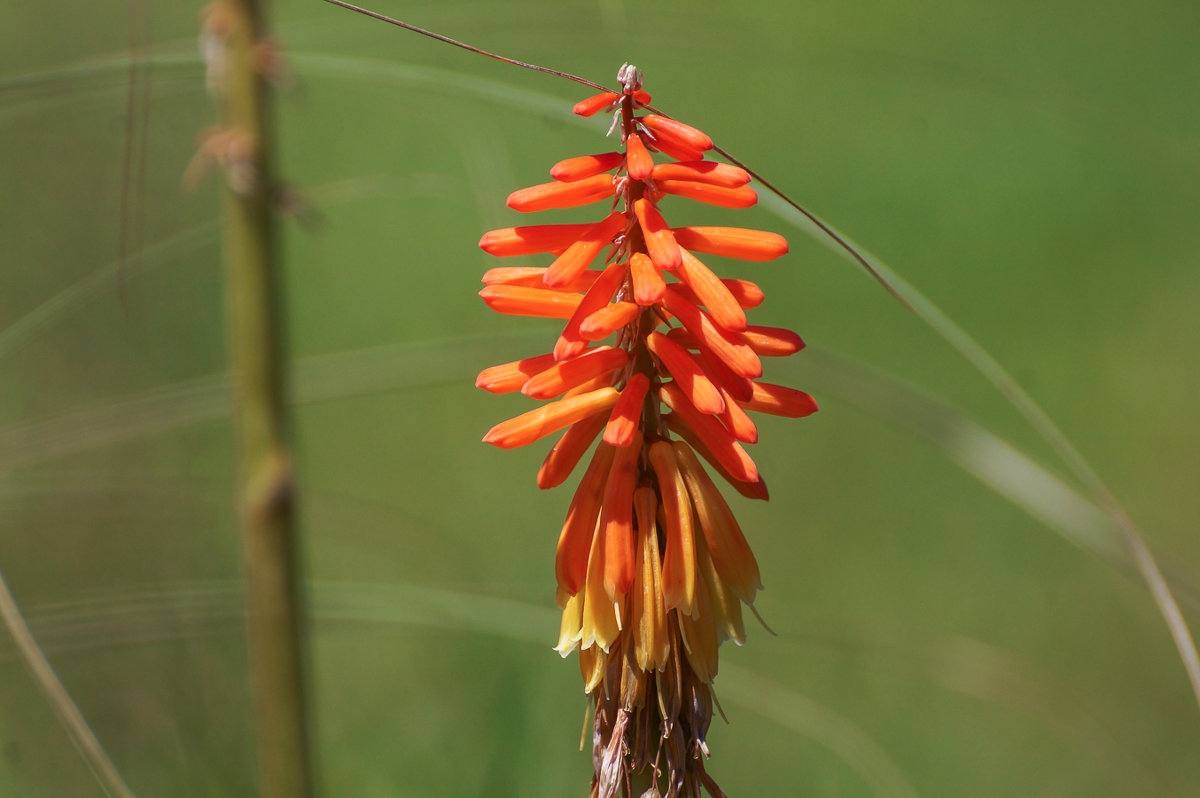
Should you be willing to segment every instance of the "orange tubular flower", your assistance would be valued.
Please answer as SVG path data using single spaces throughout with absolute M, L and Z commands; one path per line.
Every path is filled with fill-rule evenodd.
M 699 460 L 749 498 L 767 499 L 766 485 L 743 445 L 757 442 L 758 430 L 748 411 L 788 417 L 803 417 L 818 409 L 808 393 L 760 381 L 763 357 L 788 356 L 804 347 L 799 335 L 785 329 L 748 325 L 745 311 L 763 302 L 762 290 L 748 281 L 718 278 L 693 252 L 763 262 L 787 253 L 787 242 L 775 233 L 731 227 L 669 227 L 656 204 L 669 194 L 730 208 L 756 203 L 749 175 L 739 167 L 703 160 L 713 143 L 701 131 L 660 114 L 638 114 L 649 102 L 637 70 L 626 64 L 618 75 L 623 92 L 598 94 L 575 105 L 577 115 L 615 112 L 623 146 L 618 152 L 566 158 L 551 169 L 554 182 L 515 191 L 508 206 L 523 212 L 604 202 L 606 217 L 587 223 L 504 228 L 484 234 L 479 246 L 497 257 L 549 253 L 556 257 L 547 267 L 500 267 L 487 272 L 481 297 L 497 312 L 566 320 L 552 352 L 484 369 L 475 383 L 486 390 L 551 401 L 494 427 L 483 440 L 503 448 L 522 446 L 563 429 L 537 476 L 542 489 L 561 485 L 596 444 L 560 532 L 555 566 L 563 617 L 557 649 L 564 657 L 578 649 L 585 688 L 595 704 L 593 798 L 646 795 L 674 798 L 723 794 L 704 770 L 720 641 L 744 642 L 741 602 L 751 605 L 760 586 L 758 564 L 729 506 Z M 655 152 L 674 160 L 655 164 Z M 606 250 L 602 267 L 589 267 Z

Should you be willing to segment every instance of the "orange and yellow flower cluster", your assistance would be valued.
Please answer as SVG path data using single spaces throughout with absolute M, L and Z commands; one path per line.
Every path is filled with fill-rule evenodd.
M 804 392 L 760 381 L 763 357 L 787 356 L 804 347 L 799 336 L 785 329 L 749 325 L 745 312 L 764 301 L 754 282 L 717 278 L 696 253 L 763 262 L 787 253 L 787 242 L 775 233 L 731 227 L 668 226 L 658 207 L 672 194 L 727 208 L 746 208 L 758 201 L 747 171 L 704 158 L 714 145 L 702 131 L 648 110 L 639 71 L 627 64 L 618 75 L 624 92 L 598 94 L 575 105 L 575 114 L 613 112 L 623 145 L 620 151 L 569 158 L 551 168 L 552 182 L 515 191 L 507 205 L 524 213 L 609 201 L 613 210 L 598 222 L 515 227 L 487 232 L 479 245 L 497 257 L 549 253 L 555 258 L 547 268 L 503 267 L 487 271 L 481 296 L 491 308 L 502 313 L 563 319 L 566 323 L 551 352 L 485 369 L 476 384 L 492 393 L 519 392 L 548 403 L 494 427 L 483 440 L 504 448 L 522 446 L 563 430 L 536 477 L 542 489 L 562 484 L 599 438 L 567 514 L 557 547 L 556 572 L 563 620 L 557 649 L 564 657 L 577 648 L 586 689 L 595 699 L 593 796 L 660 794 L 668 796 L 723 795 L 703 768 L 719 645 L 724 639 L 745 640 L 741 603 L 752 604 L 760 585 L 759 568 L 740 527 L 700 458 L 747 498 L 767 499 L 767 488 L 743 445 L 758 441 L 752 412 L 800 418 L 818 409 Z

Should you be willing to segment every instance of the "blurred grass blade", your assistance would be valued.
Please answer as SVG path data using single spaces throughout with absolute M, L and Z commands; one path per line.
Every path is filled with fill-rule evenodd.
M 229 383 L 227 375 L 217 375 L 157 388 L 147 392 L 97 403 L 78 409 L 20 423 L 0 432 L 0 468 L 23 467 L 69 455 L 123 442 L 129 439 L 229 416 Z
M 328 77 L 356 81 L 372 81 L 431 91 L 440 95 L 450 92 L 527 110 L 594 128 L 596 122 L 572 114 L 568 103 L 558 96 L 514 87 L 508 84 L 437 67 L 302 51 L 288 51 L 288 64 L 299 76 Z M 63 90 L 62 101 L 71 101 L 80 88 L 101 88 L 114 91 L 125 89 L 125 83 L 117 82 L 130 68 L 130 56 L 123 55 L 66 65 L 52 69 L 0 76 L 0 93 L 6 95 L 6 102 L 0 111 L 10 113 L 36 108 L 11 101 L 24 96 L 39 98 L 54 90 Z M 199 72 L 203 61 L 194 54 L 159 54 L 144 60 L 160 77 L 178 72 Z
M 110 798 L 135 798 L 133 794 L 57 675 L 29 629 L 3 575 L 0 570 L 0 614 L 14 642 L 21 659 L 28 668 L 36 683 L 58 715 L 76 748 L 84 759 L 99 784 Z
M 537 645 L 550 652 L 551 639 L 559 621 L 559 612 L 547 606 L 459 590 L 419 585 L 329 581 L 312 585 L 314 613 L 321 621 L 415 625 L 485 635 Z M 175 590 L 139 591 L 49 607 L 38 613 L 39 626 L 64 628 L 51 636 L 65 646 L 78 646 L 81 637 L 93 645 L 111 645 L 133 641 L 166 640 L 195 631 L 230 630 L 230 621 L 241 614 L 239 583 L 201 583 Z M 772 683 L 746 669 L 722 663 L 721 697 L 747 708 L 828 749 L 871 786 L 873 794 L 890 798 L 916 798 L 917 794 L 886 751 L 857 726 L 833 710 L 782 685 Z M 87 634 L 79 635 L 79 623 L 86 620 L 96 626 Z
M 185 426 L 229 418 L 229 379 L 227 374 L 217 374 L 112 399 L 76 409 L 19 423 L 0 431 L 0 468 L 19 468 Z M 435 339 L 414 344 L 398 344 L 301 359 L 294 364 L 294 402 L 311 402 L 430 385 L 442 381 L 465 380 L 476 363 L 484 363 L 494 349 L 496 337 Z M 544 340 L 544 332 L 536 340 Z
M 20 318 L 0 331 L 0 358 L 6 357 L 116 288 L 120 280 L 127 280 L 194 252 L 199 248 L 216 241 L 217 227 L 215 221 L 194 226 L 141 250 L 137 258 L 126 263 L 124 273 L 119 260 L 97 269 L 43 302 Z
M 569 105 L 561 97 L 514 87 L 508 84 L 437 67 L 302 51 L 288 51 L 287 63 L 300 77 L 326 77 L 355 81 L 371 81 L 433 92 L 440 95 L 452 92 L 595 128 L 596 122 L 572 114 Z M 39 107 L 38 103 L 19 103 L 14 100 L 43 99 L 58 91 L 52 98 L 67 102 L 75 100 L 80 89 L 126 90 L 123 79 L 130 67 L 130 58 L 127 54 L 66 65 L 51 69 L 0 76 L 0 95 L 4 96 L 5 104 L 0 107 L 0 115 L 32 111 Z M 181 72 L 199 73 L 203 63 L 195 53 L 177 54 L 157 53 L 143 62 L 153 68 L 159 79 Z
M 723 661 L 719 697 L 738 703 L 800 735 L 819 742 L 846 763 L 868 783 L 875 795 L 897 798 L 916 798 L 917 793 L 898 766 L 886 752 L 858 726 L 837 712 L 796 691 L 757 675 L 746 669 Z
M 823 392 L 840 397 L 843 401 L 929 438 L 959 467 L 1078 547 L 1127 570 L 1131 565 L 1130 557 L 1113 522 L 1106 515 L 1066 483 L 1006 441 L 939 400 L 879 370 L 840 354 L 809 346 L 803 365 L 789 364 L 794 372 L 803 371 L 807 378 L 821 385 Z
M 768 194 L 763 197 L 764 205 L 786 221 L 796 226 L 856 266 L 866 266 L 888 290 L 957 351 L 1001 393 L 1047 443 L 1092 496 L 1096 504 L 1113 522 L 1164 619 L 1189 679 L 1195 700 L 1200 708 L 1200 657 L 1188 626 L 1162 573 L 1141 532 L 1092 466 L 1047 414 L 1005 369 L 978 343 L 934 304 L 885 264 L 818 217 L 809 217 L 778 196 Z
M 878 369 L 818 347 L 809 346 L 803 364 L 785 364 L 799 377 L 799 372 L 821 384 L 823 391 L 873 414 L 929 438 L 955 464 L 1070 543 L 1105 560 L 1126 573 L 1138 569 L 1116 523 L 1084 495 L 1004 439 L 938 399 Z M 1200 606 L 1200 586 L 1192 573 L 1169 568 L 1169 582 L 1192 606 Z
M 136 256 L 124 264 L 118 259 L 77 280 L 0 331 L 0 359 L 10 355 L 118 288 L 121 283 L 145 274 L 215 243 L 219 228 L 215 220 L 193 226 L 140 249 Z M 323 206 L 349 202 L 378 191 L 384 180 L 377 176 L 366 176 L 311 188 L 304 193 L 314 201 L 320 200 Z
M 0 75 L 0 119 L 37 112 L 49 105 L 77 103 L 81 91 L 104 91 L 123 94 L 128 91 L 127 80 L 132 60 L 128 52 L 108 57 L 88 60 L 41 70 Z M 184 54 L 170 54 L 158 53 L 141 61 L 142 65 L 153 69 L 156 81 L 182 73 L 199 74 L 202 64 L 193 42 L 188 44 L 188 52 Z
M 882 635 L 874 624 L 849 618 L 814 617 L 817 626 L 796 625 L 797 616 L 790 615 L 778 641 L 763 640 L 769 646 L 785 646 L 765 656 L 790 656 L 792 647 L 811 651 L 814 640 L 848 646 L 876 666 L 888 661 L 914 670 L 939 688 L 993 704 L 1008 712 L 1032 716 L 1067 739 L 1086 743 L 1089 761 L 1105 763 L 1114 774 L 1136 776 L 1131 795 L 1175 795 L 1130 743 L 1097 720 L 1093 697 L 1035 671 L 1001 648 L 963 637 L 927 638 L 911 628 L 897 636 Z M 242 584 L 231 579 L 110 590 L 29 607 L 25 615 L 44 650 L 56 653 L 164 643 L 213 635 L 231 639 L 240 637 L 244 612 Z M 549 636 L 558 623 L 558 612 L 549 606 L 436 586 L 399 583 L 316 581 L 310 585 L 313 613 L 321 629 L 342 638 L 346 623 L 429 627 L 534 644 L 549 653 Z M 861 730 L 829 708 L 778 685 L 767 683 L 757 674 L 725 664 L 719 686 L 722 698 L 758 713 L 829 749 L 851 765 L 881 795 L 904 795 L 908 782 L 886 752 Z M 0 666 L 17 657 L 6 639 L 0 639 Z
M 334 620 L 416 624 L 441 629 L 452 629 L 536 644 L 551 649 L 550 633 L 560 623 L 561 615 L 549 606 L 450 589 L 419 585 L 329 581 L 321 583 L 317 594 L 321 618 Z
M 515 87 L 500 81 L 494 81 L 437 67 L 306 52 L 290 52 L 287 58 L 298 74 L 355 81 L 371 81 L 373 85 L 390 84 L 432 92 L 438 95 L 453 93 L 524 110 L 562 120 L 570 120 L 594 128 L 596 123 L 571 113 L 569 104 L 560 97 Z
M 1016 447 L 949 406 L 886 373 L 833 352 L 810 345 L 803 363 L 783 365 L 820 382 L 827 393 L 931 439 L 953 462 L 1069 542 L 1128 572 L 1137 568 L 1115 524 L 1095 504 Z M 227 376 L 213 375 L 19 424 L 0 432 L 0 468 L 14 469 L 190 425 L 221 420 L 229 415 Z M 298 359 L 293 365 L 294 400 L 301 404 L 464 381 L 493 360 L 498 339 L 513 349 L 532 349 L 545 340 L 545 332 L 535 330 L 518 334 L 439 339 L 375 347 Z M 1191 572 L 1172 572 L 1170 582 L 1191 603 L 1200 607 L 1200 588 Z M 10 484 L 7 493 L 23 495 L 16 486 Z

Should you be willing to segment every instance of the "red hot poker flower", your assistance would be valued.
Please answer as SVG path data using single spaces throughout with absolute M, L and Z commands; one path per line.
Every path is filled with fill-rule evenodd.
M 745 641 L 740 602 L 751 604 L 760 586 L 758 564 L 729 506 L 701 463 L 700 457 L 744 496 L 767 499 L 766 486 L 744 446 L 759 436 L 750 412 L 801 418 L 817 409 L 808 393 L 760 381 L 763 357 L 787 356 L 804 347 L 801 338 L 789 330 L 749 325 L 745 311 L 762 303 L 762 291 L 750 281 L 719 278 L 695 253 L 765 262 L 787 252 L 787 242 L 775 233 L 732 227 L 669 226 L 658 206 L 670 195 L 728 208 L 748 207 L 758 200 L 744 169 L 703 159 L 713 142 L 702 131 L 659 114 L 638 114 L 648 102 L 638 70 L 626 64 L 618 75 L 624 92 L 598 94 L 575 105 L 576 114 L 616 113 L 623 147 L 615 152 L 566 158 L 550 169 L 555 181 L 512 192 L 507 204 L 522 212 L 616 202 L 610 213 L 591 223 L 523 226 L 491 231 L 481 238 L 480 247 L 496 256 L 555 254 L 548 267 L 503 267 L 488 271 L 481 297 L 500 313 L 564 319 L 566 324 L 551 352 L 484 369 L 476 385 L 494 393 L 517 392 L 549 402 L 494 427 L 483 440 L 506 449 L 563 431 L 537 475 L 540 488 L 562 484 L 595 441 L 597 446 L 570 506 L 557 546 L 556 571 L 563 617 L 557 650 L 565 656 L 578 649 L 585 687 L 595 704 L 593 797 L 614 798 L 633 787 L 670 798 L 722 793 L 703 769 L 720 641 Z M 605 251 L 602 269 L 591 265 Z M 672 160 L 655 163 L 653 152 Z

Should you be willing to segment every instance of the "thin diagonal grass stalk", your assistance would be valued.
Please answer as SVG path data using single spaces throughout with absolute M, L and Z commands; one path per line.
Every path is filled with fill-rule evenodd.
M 363 8 L 341 0 L 325 0 L 328 2 L 374 19 L 388 23 L 462 49 L 515 66 L 545 73 L 579 83 L 601 91 L 609 91 L 602 85 L 571 74 L 510 58 L 484 50 L 440 34 L 419 27 L 380 13 Z
M 0 570 L 0 614 L 19 652 L 21 658 L 49 703 L 55 711 L 75 746 L 102 788 L 110 798 L 134 798 L 134 794 L 128 786 L 54 670 L 29 629 L 3 575 Z
M 1136 568 L 1147 587 L 1168 628 L 1190 683 L 1194 698 L 1200 706 L 1200 656 L 1186 621 L 1160 568 L 1142 533 L 1090 463 L 1037 402 L 997 360 L 935 304 L 893 270 L 818 217 L 777 191 L 778 199 L 764 203 L 770 210 L 809 234 L 843 257 L 863 266 L 910 310 L 954 349 L 1002 395 L 1053 450 L 1118 530 Z

